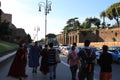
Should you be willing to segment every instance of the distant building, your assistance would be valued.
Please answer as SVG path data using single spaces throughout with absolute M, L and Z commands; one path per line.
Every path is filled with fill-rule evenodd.
M 12 23 L 12 14 L 5 13 L 1 10 L 3 9 L 0 9 L 0 18 L 1 22 L 5 21 L 11 23 Z
M 63 33 L 59 34 L 56 36 L 57 40 L 60 44 L 67 44 L 71 45 L 73 42 L 80 43 L 84 42 L 84 40 L 88 39 L 92 42 L 120 42 L 120 28 L 119 27 L 117 28 L 110 28 L 102 29 L 91 31 L 92 30 L 86 31 L 74 31 L 70 32 L 67 34 Z
M 27 35 L 24 29 L 20 28 L 15 28 L 17 27 L 13 24 L 12 23 L 12 14 L 4 13 L 2 9 L 1 8 L 1 1 L 0 4 L 0 22 L 5 22 L 3 21 L 11 23 L 9 25 L 9 29 L 13 30 L 12 31 L 12 34 L 11 32 L 12 35 L 7 35 L 3 37 L 7 37 L 5 38 L 9 41 L 13 40 L 11 41 L 18 41 L 19 38 L 21 38 L 25 39 Z

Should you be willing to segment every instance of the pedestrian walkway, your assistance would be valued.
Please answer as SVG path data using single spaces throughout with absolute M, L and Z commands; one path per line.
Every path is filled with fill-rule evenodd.
M 5 55 L 7 56 L 0 57 L 0 61 L 2 62 L 3 60 L 3 62 L 0 68 L 0 80 L 19 80 L 14 78 L 8 77 L 7 78 L 7 74 L 11 64 L 14 58 L 15 57 L 13 57 L 10 56 L 12 56 L 16 53 L 14 52 L 12 53 L 9 54 L 11 55 Z M 61 63 L 60 62 L 57 66 L 57 79 L 55 80 L 70 80 L 71 76 L 70 78 L 71 75 L 70 72 L 69 67 L 65 66 Z M 28 64 L 26 67 L 26 73 L 28 76 L 29 77 L 22 79 L 25 80 L 49 80 L 49 74 L 45 75 L 43 75 L 40 71 L 38 66 L 37 73 L 38 74 L 33 73 L 35 74 L 32 73 L 32 68 L 28 67 Z M 11 58 L 10 58 L 8 57 L 12 57 Z
M 57 66 L 57 76 L 56 80 L 71 80 L 71 75 L 70 71 L 69 66 L 66 62 L 66 57 L 62 55 L 61 56 L 61 60 L 62 58 L 61 64 L 60 62 Z M 29 76 L 27 78 L 23 78 L 23 80 L 49 80 L 49 72 L 47 75 L 43 75 L 40 71 L 38 66 L 37 73 L 38 74 L 34 73 L 34 75 L 32 72 L 32 68 L 28 67 L 28 64 L 26 67 L 26 74 Z M 8 77 L 6 77 L 8 71 L 12 62 L 14 57 L 10 57 L 13 59 L 9 59 L 9 61 L 5 62 L 5 67 L 4 65 L 1 69 L 3 70 L 0 70 L 0 80 L 19 80 L 14 78 Z M 0 57 L 0 61 L 2 61 L 8 58 L 11 56 L 12 56 L 16 53 L 14 52 L 12 53 L 10 53 L 10 54 L 3 57 Z M 95 79 L 93 80 L 97 80 L 99 79 Z M 97 78 L 99 77 L 97 76 L 96 76 Z
M 57 75 L 55 76 L 57 76 L 56 80 L 71 80 L 71 76 L 70 78 L 71 75 L 68 67 L 62 65 L 64 64 L 60 63 L 57 65 Z M 43 75 L 40 71 L 38 67 L 37 72 L 38 73 L 32 73 L 32 68 L 31 68 L 27 66 L 26 69 L 26 74 L 29 76 L 27 78 L 23 78 L 23 80 L 49 80 L 49 72 L 47 75 Z M 2 80 L 17 80 L 19 79 L 15 79 L 10 77 L 5 77 L 7 78 Z

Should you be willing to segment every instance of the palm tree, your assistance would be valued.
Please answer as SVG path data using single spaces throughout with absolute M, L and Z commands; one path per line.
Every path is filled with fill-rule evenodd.
M 102 27 L 104 28 L 106 24 L 105 20 L 106 14 L 104 10 L 102 13 L 101 11 L 100 17 L 104 19 L 103 20 Z
M 115 19 L 118 25 L 119 28 L 119 24 L 120 12 L 120 2 L 117 3 L 115 3 L 109 7 L 106 11 L 106 16 L 111 20 Z

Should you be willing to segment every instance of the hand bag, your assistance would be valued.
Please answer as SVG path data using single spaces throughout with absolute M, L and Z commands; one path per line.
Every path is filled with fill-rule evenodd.
M 58 53 L 56 53 L 56 62 L 58 63 L 62 62 L 61 61 L 60 57 Z

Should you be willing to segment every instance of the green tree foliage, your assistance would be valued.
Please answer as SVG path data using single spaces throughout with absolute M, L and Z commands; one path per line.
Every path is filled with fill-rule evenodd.
M 51 33 L 45 36 L 48 38 L 56 38 L 56 35 Z
M 40 44 L 44 44 L 45 40 L 43 37 L 39 42 Z
M 84 24 L 84 28 L 91 28 L 92 18 L 86 18 Z
M 90 22 L 86 21 L 82 23 L 82 29 L 90 28 L 91 26 Z
M 81 25 L 85 28 L 91 28 L 91 26 L 93 23 L 96 27 L 97 26 L 98 29 L 101 21 L 99 20 L 101 19 L 95 18 L 89 17 L 91 18 L 86 18 L 84 23 Z
M 119 28 L 119 24 L 120 12 L 120 2 L 117 3 L 115 3 L 110 6 L 106 11 L 106 16 L 111 20 L 115 19 L 118 25 Z
M 65 33 L 69 33 L 69 32 L 74 30 L 74 31 L 79 29 L 80 27 L 80 22 L 79 22 L 77 17 L 69 19 L 66 23 L 68 24 L 63 28 L 65 29 L 63 29 Z
M 96 27 L 97 25 L 97 28 L 101 28 L 99 27 L 100 25 L 100 21 L 101 23 L 100 19 L 96 18 L 94 18 L 93 17 L 92 22 Z
M 33 42 L 32 41 L 30 34 L 27 34 L 27 42 L 29 43 Z
M 0 37 L 2 37 L 6 35 L 10 35 L 11 33 L 11 28 L 10 30 L 9 25 L 10 23 L 5 21 L 3 22 L 1 22 L 0 25 Z

